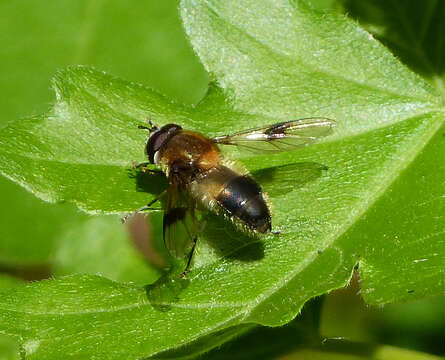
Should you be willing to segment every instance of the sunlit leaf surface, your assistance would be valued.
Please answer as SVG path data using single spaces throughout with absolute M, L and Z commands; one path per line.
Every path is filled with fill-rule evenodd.
M 162 353 L 164 358 L 205 340 L 208 348 L 236 335 L 238 325 L 254 323 L 275 326 L 291 321 L 308 299 L 347 284 L 355 265 L 359 265 L 367 301 L 379 303 L 444 292 L 443 171 L 439 155 L 444 153 L 442 99 L 431 86 L 407 69 L 371 36 L 344 16 L 315 13 L 299 1 L 182 1 L 181 14 L 192 45 L 215 83 L 197 107 L 182 106 L 148 89 L 87 68 L 75 67 L 58 73 L 54 84 L 57 100 L 53 109 L 43 116 L 11 124 L 0 131 L 0 172 L 47 201 L 69 201 L 92 213 L 126 213 L 146 203 L 165 187 L 165 179 L 156 175 L 141 174 L 130 169 L 132 161 L 142 161 L 146 134 L 136 128 L 148 116 L 159 125 L 176 121 L 184 127 L 215 135 L 300 117 L 321 116 L 337 120 L 334 134 L 318 144 L 296 152 L 239 159 L 261 184 L 270 198 L 274 229 L 282 230 L 279 236 L 267 235 L 257 240 L 239 232 L 223 220 L 210 215 L 200 242 L 195 264 L 186 281 L 171 275 L 145 287 L 118 283 L 96 276 L 74 276 L 34 283 L 0 295 L 0 332 L 21 336 L 30 358 L 51 359 L 60 357 L 121 358 L 136 359 Z M 221 336 L 211 340 L 206 336 L 216 332 Z

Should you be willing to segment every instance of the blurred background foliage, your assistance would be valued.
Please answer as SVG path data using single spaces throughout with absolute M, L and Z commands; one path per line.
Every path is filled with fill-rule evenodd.
M 125 79 L 144 84 L 178 101 L 191 104 L 196 103 L 206 92 L 208 76 L 186 40 L 177 9 L 178 1 L 172 0 L 128 1 L 106 0 L 64 0 L 43 2 L 35 0 L 2 0 L 0 4 L 0 67 L 0 125 L 45 112 L 53 100 L 51 79 L 57 70 L 73 64 L 89 65 Z M 8 179 L 0 177 L 0 196 L 3 204 L 0 215 L 0 289 L 18 286 L 24 281 L 74 273 L 98 273 L 117 281 L 131 281 L 142 284 L 152 282 L 160 273 L 146 262 L 147 258 L 160 266 L 164 260 L 150 256 L 153 250 L 145 246 L 143 234 L 152 234 L 140 223 L 129 231 L 124 230 L 116 217 L 93 217 L 83 214 L 72 205 L 44 203 Z M 259 328 L 207 355 L 213 358 L 237 351 L 242 359 L 253 357 L 252 346 L 257 347 L 256 357 L 275 358 L 280 355 L 290 359 L 311 358 L 340 359 L 329 341 L 321 354 L 307 348 L 309 343 L 329 339 L 354 345 L 349 358 L 390 358 L 391 348 L 386 348 L 385 356 L 376 354 L 383 344 L 445 356 L 445 317 L 444 296 L 403 304 L 388 305 L 382 308 L 372 308 L 365 305 L 359 296 L 359 278 L 357 274 L 349 287 L 312 301 L 306 305 L 302 316 L 288 326 L 278 329 Z M 443 59 L 445 37 L 436 35 L 445 27 L 445 7 L 433 0 L 424 2 L 395 0 L 389 2 L 352 0 L 311 0 L 318 9 L 344 12 L 355 18 L 384 43 L 411 68 L 437 85 L 443 78 L 443 64 L 433 59 Z M 17 345 L 10 338 L 0 335 L 0 359 L 19 359 Z M 416 14 L 433 14 L 433 27 L 417 33 Z M 409 24 L 400 24 L 400 10 L 406 11 Z M 424 61 L 415 63 L 413 53 L 421 53 Z M 253 339 L 263 338 L 263 347 L 258 347 Z M 426 51 L 428 43 L 435 45 L 433 54 Z M 413 359 L 429 357 L 410 352 Z M 155 215 L 151 221 L 159 223 L 160 217 Z M 391 358 L 406 358 L 399 353 Z
M 57 70 L 73 64 L 89 65 L 123 78 L 145 84 L 181 102 L 194 103 L 202 97 L 207 88 L 207 76 L 186 40 L 177 11 L 177 1 L 124 2 L 95 0 L 91 1 L 76 1 L 66 0 L 45 3 L 34 1 L 7 0 L 0 3 L 0 38 L 2 43 L 0 58 L 2 73 L 0 80 L 0 125 L 44 112 L 49 108 L 54 96 L 51 87 L 51 79 Z M 0 178 L 0 191 L 3 203 L 9 205 L 2 207 L 0 230 L 0 268 L 10 272 L 19 272 L 27 278 L 38 278 L 48 272 L 47 265 L 51 262 L 56 239 L 69 229 L 86 220 L 87 216 L 68 204 L 46 204 L 4 178 Z M 40 273 L 35 275 L 36 266 Z

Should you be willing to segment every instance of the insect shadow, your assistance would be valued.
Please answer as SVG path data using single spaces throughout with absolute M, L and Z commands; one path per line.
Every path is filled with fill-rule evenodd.
M 261 238 L 252 236 L 236 227 L 233 223 L 228 221 L 220 216 L 209 213 L 205 216 L 206 225 L 204 232 L 207 241 L 217 252 L 219 256 L 232 259 L 249 262 L 259 260 L 264 257 L 264 243 Z M 324 165 L 313 162 L 305 162 L 301 163 L 294 163 L 285 165 L 266 168 L 252 172 L 252 175 L 270 197 L 275 197 L 282 196 L 303 186 L 318 179 L 328 168 Z
M 201 236 L 206 238 L 206 242 L 217 252 L 218 256 L 247 262 L 259 260 L 264 257 L 264 245 L 260 238 L 252 236 L 222 217 L 209 212 L 203 211 L 203 219 L 206 225 Z M 312 182 L 319 178 L 328 168 L 324 165 L 314 162 L 301 162 L 265 168 L 251 172 L 257 182 L 262 185 L 267 195 L 273 198 L 285 195 L 289 192 L 294 191 L 308 183 Z M 147 173 L 140 170 L 134 170 L 129 174 L 136 179 L 136 190 L 154 194 L 160 194 L 168 185 L 166 177 L 162 174 L 157 174 Z M 166 202 L 163 198 L 161 203 Z
M 264 190 L 269 197 L 277 197 L 285 195 L 289 192 L 295 191 L 303 186 L 316 180 L 323 175 L 323 171 L 327 171 L 328 167 L 322 164 L 314 162 L 301 162 L 265 168 L 251 172 L 256 181 L 262 185 Z
M 210 245 L 215 251 L 218 257 L 249 262 L 260 260 L 264 257 L 264 245 L 260 238 L 253 236 L 239 228 L 236 225 L 220 216 L 211 213 L 207 213 L 204 218 L 205 223 L 206 225 L 203 231 L 203 235 L 206 239 L 206 243 Z
M 136 191 L 140 192 L 144 192 L 156 195 L 160 194 L 163 191 L 167 188 L 168 184 L 167 180 L 165 176 L 162 172 L 156 173 L 145 172 L 140 169 L 128 169 L 128 176 L 133 179 L 135 179 Z
M 206 212 L 203 219 L 206 224 L 201 236 L 206 238 L 206 242 L 215 250 L 219 257 L 248 262 L 261 260 L 264 256 L 264 243 L 261 238 L 251 236 L 247 233 L 239 229 L 231 222 L 221 216 Z M 280 196 L 297 189 L 319 178 L 328 167 L 314 162 L 304 162 L 266 168 L 252 172 L 252 176 L 261 184 L 270 196 Z M 188 286 L 191 281 L 187 278 L 179 278 L 178 269 L 173 266 L 155 282 L 145 287 L 147 298 L 155 309 L 164 312 L 169 311 L 174 304 L 180 300 L 181 294 Z M 162 175 L 146 173 L 139 171 L 134 175 L 138 191 L 145 191 L 151 193 L 162 192 L 168 184 L 166 179 Z

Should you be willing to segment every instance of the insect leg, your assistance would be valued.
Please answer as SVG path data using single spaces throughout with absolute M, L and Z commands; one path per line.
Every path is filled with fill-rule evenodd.
M 181 278 L 185 278 L 185 277 L 189 270 L 191 263 L 195 250 L 198 238 L 196 234 L 193 239 L 193 243 L 192 248 L 190 252 L 186 266 L 184 270 L 180 275 Z
M 150 165 L 150 162 L 143 162 L 139 163 L 133 162 L 131 167 L 132 167 L 133 170 Z
M 193 259 L 193 255 L 194 255 L 197 243 L 198 237 L 196 234 L 192 236 L 192 233 L 191 233 L 189 228 L 185 222 L 184 221 L 184 226 L 188 235 L 192 240 L 193 244 L 189 254 L 186 266 L 183 271 L 180 275 L 181 278 L 185 278 L 185 277 L 189 270 Z M 194 209 L 194 207 L 192 207 L 191 211 L 193 222 L 193 227 L 196 228 L 196 219 Z
M 143 162 L 139 163 L 133 163 L 131 168 L 134 170 L 141 168 L 142 172 L 146 173 L 159 174 L 164 174 L 164 172 L 162 170 L 158 169 L 149 169 L 147 166 L 152 164 L 149 162 Z
M 143 172 L 148 173 L 162 175 L 164 175 L 164 172 L 162 170 L 156 169 L 149 169 L 145 167 L 143 167 L 142 170 Z
M 158 195 L 151 201 L 148 204 L 121 218 L 121 222 L 124 223 L 131 217 L 138 213 L 146 210 L 150 210 L 152 205 L 161 199 L 167 192 L 167 190 L 165 190 Z

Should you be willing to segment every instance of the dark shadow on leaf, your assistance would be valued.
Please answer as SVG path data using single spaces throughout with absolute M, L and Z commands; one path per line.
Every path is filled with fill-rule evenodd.
M 25 265 L 21 264 L 13 265 L 4 264 L 0 263 L 0 272 L 26 281 L 37 281 L 51 278 L 51 264 L 47 263 L 29 265 Z
M 140 169 L 133 169 L 129 168 L 128 171 L 128 176 L 133 179 L 135 179 L 136 191 L 140 192 L 144 192 L 152 194 L 157 195 L 167 188 L 168 184 L 166 177 L 162 173 L 156 174 L 145 172 Z
M 282 196 L 301 187 L 306 184 L 314 181 L 322 176 L 323 171 L 329 170 L 326 166 L 315 162 L 303 162 L 301 163 L 297 163 L 263 169 L 252 172 L 252 175 L 258 183 L 262 186 L 264 190 L 269 196 L 274 197 Z
M 182 346 L 161 352 L 157 354 L 153 357 L 145 358 L 145 360 L 152 359 L 163 359 L 165 360 L 170 359 L 192 358 L 191 355 L 194 354 L 198 359 L 202 358 L 202 354 L 203 350 L 213 348 L 218 345 L 246 333 L 255 328 L 255 325 L 251 324 L 245 324 L 224 329 L 212 332 L 208 335 L 202 336 Z M 234 354 L 225 353 L 225 357 L 218 357 L 220 358 L 231 359 Z M 199 357 L 200 353 L 201 357 Z
M 443 35 L 445 31 L 445 2 L 433 0 L 395 0 L 391 1 L 379 0 L 342 0 L 345 13 L 357 20 L 378 39 L 388 47 L 398 57 L 413 70 L 427 77 L 441 76 L 445 70 L 445 45 L 443 41 Z
M 247 262 L 261 260 L 264 256 L 264 245 L 262 239 L 263 235 L 253 235 L 241 229 L 230 221 L 222 217 L 210 213 L 205 216 L 206 226 L 204 232 L 207 242 L 217 251 L 218 255 L 225 258 L 234 259 Z M 252 172 L 252 175 L 270 197 L 274 197 L 283 195 L 319 178 L 328 167 L 321 164 L 313 162 L 305 162 L 267 168 Z
M 249 234 L 239 228 L 233 223 L 223 217 L 208 213 L 205 218 L 206 225 L 203 233 L 204 233 L 207 243 L 214 248 L 220 257 L 248 262 L 261 260 L 264 256 L 264 246 L 260 235 L 256 236 Z
M 298 317 L 291 322 L 281 327 L 265 327 L 252 324 L 246 324 L 219 330 L 194 340 L 182 346 L 156 354 L 152 359 L 176 359 L 190 357 L 194 354 L 200 355 L 199 360 L 213 360 L 232 359 L 236 360 L 259 359 L 276 359 L 297 350 L 313 346 L 322 348 L 322 339 L 319 334 L 319 327 L 323 298 L 319 297 L 307 302 Z M 202 354 L 202 349 L 213 349 L 209 352 Z
M 264 257 L 264 250 L 263 235 L 255 235 L 245 230 L 240 226 L 221 216 L 204 211 L 202 221 L 206 224 L 203 231 L 199 237 L 203 237 L 208 244 L 214 249 L 219 257 L 247 262 L 258 261 Z M 285 165 L 258 170 L 252 173 L 253 177 L 261 184 L 266 192 L 272 197 L 279 196 L 295 190 L 305 184 L 315 180 L 321 176 L 323 171 L 327 170 L 326 166 L 313 162 L 304 162 Z M 155 283 L 147 286 L 147 297 L 153 305 L 160 310 L 167 311 L 170 304 L 178 300 L 181 292 L 188 284 L 187 279 L 182 279 L 171 271 L 163 276 Z M 153 184 L 158 184 L 160 193 L 167 186 L 167 182 L 163 176 L 156 174 L 148 174 L 137 170 L 136 177 L 138 186 L 142 191 L 153 192 Z

